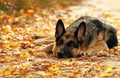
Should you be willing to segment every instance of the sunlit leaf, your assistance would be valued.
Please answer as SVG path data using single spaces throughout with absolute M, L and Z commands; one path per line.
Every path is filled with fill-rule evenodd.
M 3 73 L 5 75 L 9 75 L 13 73 L 8 69 L 4 70 Z
M 17 31 L 18 33 L 18 30 L 15 26 L 14 28 L 13 26 L 12 31 L 16 33 Z
M 103 66 L 99 64 L 96 64 L 96 68 L 99 69 L 103 68 Z
M 4 32 L 4 33 L 8 32 L 8 30 L 7 26 L 3 25 L 1 27 Z
M 30 64 L 30 62 L 26 62 L 21 64 L 20 63 L 20 67 L 22 67 L 27 68 Z
M 59 70 L 59 67 L 55 65 L 52 66 L 47 69 L 54 71 Z
M 13 41 L 15 42 L 11 42 L 11 46 L 13 47 L 17 47 L 19 44 L 19 42 L 17 41 Z
M 4 76 L 5 75 L 9 75 L 14 73 L 18 70 L 15 68 L 10 67 L 12 68 L 7 68 L 4 70 L 3 71 Z
M 68 65 L 72 65 L 76 62 L 72 61 L 67 61 L 69 60 L 65 61 L 65 64 Z
M 109 67 L 105 68 L 105 70 L 101 73 L 102 74 L 100 75 L 105 77 L 113 75 L 113 69 L 114 68 Z
M 16 59 L 13 57 L 9 56 L 5 56 L 5 59 L 10 61 L 14 61 Z
M 30 56 L 31 55 L 27 52 L 23 52 L 19 55 L 19 59 L 23 60 L 29 58 Z
M 3 70 L 0 70 L 0 75 L 3 75 Z
M 10 44 L 6 44 L 6 42 L 3 46 L 5 47 L 3 48 L 10 48 Z
M 39 33 L 37 34 L 42 35 L 46 35 L 47 31 L 48 32 L 50 31 L 47 29 L 43 29 L 39 30 Z
M 109 67 L 108 66 L 105 70 L 105 72 L 113 72 L 113 68 Z
M 55 65 L 51 66 L 48 68 L 49 70 L 57 73 L 61 73 L 60 67 L 58 65 Z
M 102 72 L 100 76 L 106 77 L 114 75 L 112 74 L 114 73 L 103 72 Z
M 42 77 L 44 78 L 53 78 L 53 76 L 49 74 L 44 76 Z
M 32 78 L 30 77 L 32 76 L 28 75 L 24 78 Z
M 112 25 L 114 26 L 118 26 L 119 27 L 120 26 L 120 22 L 113 22 Z
M 30 37 L 29 36 L 26 40 L 33 42 L 35 40 L 33 39 Z
M 35 10 L 30 9 L 26 12 L 31 13 L 35 12 L 33 11 Z

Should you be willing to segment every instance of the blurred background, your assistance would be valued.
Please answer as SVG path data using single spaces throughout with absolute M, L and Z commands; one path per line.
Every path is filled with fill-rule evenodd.
M 7 14 L 9 15 L 13 14 L 11 15 L 16 15 L 16 16 L 20 14 L 20 13 L 24 11 L 25 12 L 31 12 L 35 11 L 35 13 L 42 13 L 42 10 L 46 10 L 51 11 L 55 9 L 58 9 L 56 10 L 64 8 L 71 5 L 77 5 L 83 1 L 81 0 L 51 0 L 53 1 L 49 0 L 0 0 L 0 10 L 1 10 Z

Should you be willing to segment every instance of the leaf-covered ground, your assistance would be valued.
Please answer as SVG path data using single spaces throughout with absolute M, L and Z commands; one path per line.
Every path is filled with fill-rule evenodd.
M 41 12 L 45 14 L 44 15 L 40 14 L 36 14 L 34 10 L 29 10 L 26 12 L 21 12 L 21 15 L 17 17 L 13 16 L 9 16 L 4 13 L 0 10 L 0 78 L 89 78 L 119 78 L 120 76 L 120 47 L 119 45 L 116 47 L 110 50 L 106 56 L 94 56 L 88 57 L 84 56 L 79 58 L 61 59 L 56 58 L 49 52 L 52 48 L 52 47 L 54 40 L 54 29 L 56 22 L 59 18 L 63 19 L 64 22 L 66 26 L 70 24 L 73 21 L 82 16 L 88 15 L 94 17 L 101 18 L 112 24 L 117 30 L 118 39 L 120 42 L 120 15 L 119 10 L 120 12 L 120 7 L 119 5 L 120 1 L 118 0 L 113 1 L 113 0 L 106 1 L 98 0 L 85 0 L 78 6 L 72 6 L 64 9 L 58 8 L 55 9 L 51 12 L 46 11 L 48 10 L 44 10 Z

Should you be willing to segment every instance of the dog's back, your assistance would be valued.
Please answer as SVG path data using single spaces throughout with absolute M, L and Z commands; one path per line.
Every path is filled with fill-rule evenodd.
M 97 19 L 92 17 L 87 16 L 83 16 L 85 17 L 82 17 L 78 19 L 71 24 L 69 24 L 71 25 L 66 28 L 66 32 L 67 30 L 70 31 L 70 30 L 74 32 L 78 27 L 80 23 L 84 21 L 86 25 L 86 34 L 85 32 L 86 40 L 86 45 L 88 45 L 93 41 L 94 41 L 100 32 L 103 32 L 103 36 L 105 41 L 107 44 L 109 48 L 111 48 L 118 45 L 117 35 L 116 30 L 114 27 L 102 20 Z

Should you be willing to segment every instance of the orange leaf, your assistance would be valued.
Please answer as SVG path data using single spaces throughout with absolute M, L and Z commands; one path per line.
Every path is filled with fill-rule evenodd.
M 21 60 L 24 60 L 30 57 L 30 54 L 26 52 L 22 52 L 19 56 L 20 61 Z
M 26 68 L 22 69 L 21 69 L 18 71 L 22 74 L 27 74 L 28 73 L 28 69 Z
M 11 46 L 14 47 L 15 47 L 19 45 L 19 42 L 17 41 L 13 41 L 15 42 L 11 42 Z
M 61 70 L 58 69 L 61 68 L 57 65 L 52 65 L 54 66 L 51 66 L 48 68 L 49 70 L 60 74 L 61 72 L 62 74 Z
M 66 61 L 65 64 L 70 66 L 71 65 L 72 65 L 76 62 L 72 61 Z
M 49 33 L 49 29 L 42 29 L 39 31 L 39 35 L 45 35 L 48 31 Z
M 14 61 L 16 59 L 14 58 L 9 56 L 5 56 L 5 59 L 10 61 Z
M 5 69 L 3 72 L 4 75 L 10 75 L 11 73 L 12 72 L 8 70 L 10 69 Z
M 30 62 L 26 62 L 21 64 L 20 63 L 19 67 L 26 68 L 29 66 L 30 66 Z
M 33 13 L 34 11 L 35 10 L 30 9 L 26 11 L 29 13 Z
M 15 71 L 16 73 L 16 68 L 8 68 L 4 70 L 3 73 L 5 75 L 9 75 L 14 73 Z

